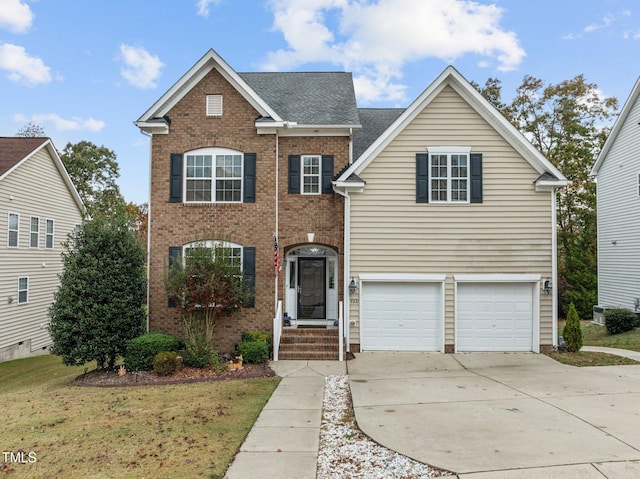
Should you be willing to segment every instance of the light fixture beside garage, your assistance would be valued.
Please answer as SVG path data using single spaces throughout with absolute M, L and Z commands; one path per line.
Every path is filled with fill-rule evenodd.
M 354 278 L 352 276 L 349 286 L 349 290 L 350 294 L 354 294 L 357 290 L 357 286 Z
M 546 278 L 544 281 L 543 286 L 543 290 L 545 294 L 551 294 L 553 286 L 552 282 L 550 278 Z

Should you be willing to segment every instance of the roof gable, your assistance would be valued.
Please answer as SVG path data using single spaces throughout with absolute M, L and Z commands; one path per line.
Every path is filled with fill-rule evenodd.
M 269 117 L 276 121 L 282 121 L 278 114 L 247 84 L 245 80 L 232 69 L 212 48 L 199 60 L 134 123 L 142 129 L 153 129 L 159 126 L 158 120 L 163 118 L 173 106 L 186 95 L 189 90 L 209 73 L 212 69 L 216 69 L 263 117 Z
M 608 154 L 616 140 L 618 135 L 637 103 L 640 95 L 640 76 L 634 85 L 631 92 L 622 109 L 620 114 L 615 123 L 591 171 L 591 175 L 597 175 Z
M 46 149 L 78 207 L 82 212 L 84 209 L 84 205 L 59 156 L 50 139 L 42 137 L 0 137 L 0 181 L 8 176 L 22 164 L 32 158 L 36 153 L 42 149 Z
M 509 122 L 453 67 L 449 66 L 442 72 L 432 84 L 428 86 L 414 102 L 361 154 L 347 170 L 343 172 L 338 181 L 344 181 L 352 174 L 359 174 L 431 103 L 446 86 L 451 87 L 465 101 L 486 121 L 541 175 L 548 173 L 552 175 L 560 185 L 566 184 L 567 180 L 558 169 L 554 166 Z

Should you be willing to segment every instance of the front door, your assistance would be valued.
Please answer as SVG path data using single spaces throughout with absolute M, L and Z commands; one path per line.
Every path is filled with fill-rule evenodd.
M 326 258 L 298 258 L 298 319 L 326 319 L 326 280 L 325 276 L 326 266 Z

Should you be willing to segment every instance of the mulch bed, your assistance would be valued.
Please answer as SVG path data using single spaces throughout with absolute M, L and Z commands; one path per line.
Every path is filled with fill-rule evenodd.
M 271 377 L 275 376 L 275 372 L 266 363 L 262 364 L 244 364 L 242 369 L 229 370 L 217 373 L 212 369 L 201 369 L 185 367 L 168 376 L 160 376 L 151 371 L 144 371 L 129 373 L 121 376 L 115 371 L 101 369 L 89 371 L 77 377 L 74 381 L 76 386 L 106 387 L 119 387 L 153 385 L 180 384 L 210 381 L 219 381 Z

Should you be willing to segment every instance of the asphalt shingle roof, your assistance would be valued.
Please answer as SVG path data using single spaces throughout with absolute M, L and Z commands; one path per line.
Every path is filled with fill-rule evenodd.
M 248 83 L 262 99 L 268 103 L 285 121 L 296 122 L 301 125 L 360 125 L 352 77 L 352 73 L 342 72 L 254 72 L 252 73 L 239 73 L 240 77 Z
M 354 133 L 353 140 L 353 160 L 357 160 L 368 147 L 379 138 L 384 131 L 406 110 L 403 108 L 360 108 L 358 112 L 362 128 Z
M 49 139 L 48 138 L 38 137 L 0 137 L 0 176 L 4 175 L 9 170 Z

